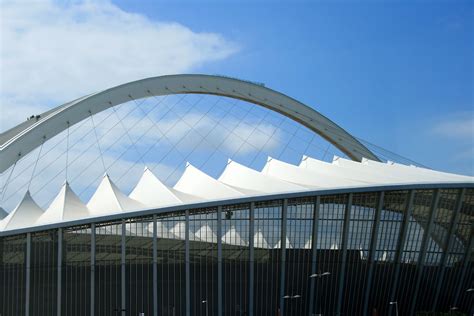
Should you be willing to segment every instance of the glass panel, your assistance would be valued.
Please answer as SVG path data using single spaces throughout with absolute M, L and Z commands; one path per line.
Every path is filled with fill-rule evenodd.
M 157 260 L 158 294 L 158 311 L 159 315 L 185 315 L 186 295 L 185 289 L 186 285 L 185 272 L 185 238 L 186 228 L 184 212 L 177 214 L 173 214 L 159 215 L 157 221 Z
M 348 240 L 348 247 L 346 272 L 343 299 L 343 314 L 363 314 L 363 306 L 368 268 L 368 260 L 371 238 L 375 216 L 375 210 L 378 199 L 378 194 L 372 193 L 362 193 L 358 194 L 354 194 L 350 216 Z
M 62 281 L 62 298 L 61 307 L 63 315 L 89 315 L 90 311 L 90 276 L 91 244 L 91 232 L 89 227 L 77 227 L 75 228 L 65 229 L 63 232 L 63 246 Z
M 340 250 L 342 246 L 342 235 L 345 212 L 347 201 L 347 195 L 321 196 L 320 212 L 318 222 L 317 259 L 317 269 L 318 273 L 328 272 L 331 274 L 317 279 L 316 284 L 315 310 L 317 314 L 335 314 L 337 301 L 339 281 L 340 277 L 342 256 Z
M 191 289 L 191 309 L 193 315 L 217 315 L 217 209 L 199 209 L 193 211 L 190 215 L 190 267 Z
M 26 235 L 20 235 L 0 238 L 0 294 L 0 315 L 25 315 L 25 270 L 26 248 Z
M 31 270 L 30 307 L 30 315 L 48 316 L 56 314 L 57 282 L 57 246 L 58 232 L 55 230 L 31 234 Z
M 287 239 L 285 277 L 285 294 L 291 297 L 285 300 L 286 303 L 285 312 L 291 315 L 304 315 L 308 314 L 309 302 L 309 277 L 311 274 L 311 260 L 312 234 L 314 210 L 314 198 L 306 198 L 302 199 L 292 199 L 288 201 L 287 222 Z
M 385 193 L 383 206 L 381 214 L 376 245 L 372 288 L 370 292 L 369 307 L 369 312 L 375 311 L 382 315 L 388 314 L 388 303 L 390 300 L 390 293 L 394 280 L 395 266 L 394 262 L 397 249 L 399 243 L 404 215 L 407 207 L 409 195 L 408 191 L 393 191 Z
M 254 280 L 254 289 L 255 315 L 278 315 L 279 297 L 280 273 L 280 259 L 281 251 L 279 246 L 281 235 L 282 203 L 279 199 L 278 201 L 256 203 L 255 207 L 254 216 L 255 220 L 254 225 L 254 251 L 255 257 Z
M 223 275 L 223 307 L 225 315 L 243 315 L 248 314 L 248 294 L 249 242 L 249 208 L 248 204 L 241 205 L 227 206 L 223 207 L 222 229 Z
M 125 253 L 126 265 L 126 305 L 127 315 L 140 315 L 141 312 L 147 315 L 152 315 L 153 308 L 153 223 L 152 218 L 141 218 L 127 221 L 125 225 L 126 231 L 125 235 L 126 249 Z
M 110 315 L 116 313 L 122 309 L 121 304 L 121 238 L 122 226 L 120 221 L 113 223 L 108 223 L 97 225 L 95 230 L 96 234 L 96 250 L 95 273 L 95 311 L 96 315 Z

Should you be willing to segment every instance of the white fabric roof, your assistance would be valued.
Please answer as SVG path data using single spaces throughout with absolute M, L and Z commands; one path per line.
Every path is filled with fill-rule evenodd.
M 222 242 L 226 244 L 242 246 L 247 246 L 248 244 L 241 236 L 234 226 L 231 226 L 228 231 L 224 234 L 222 238 Z
M 236 162 L 229 159 L 228 163 L 218 180 L 223 183 L 244 190 L 251 190 L 259 192 L 265 192 L 270 190 L 273 192 L 283 192 L 300 191 L 305 189 L 304 187 L 290 182 L 280 180 L 278 178 L 269 176 L 265 174 L 244 166 Z
M 309 188 L 319 188 L 338 187 L 363 184 L 362 182 L 349 179 L 340 178 L 336 175 L 330 176 L 315 170 L 304 170 L 294 165 L 269 157 L 262 171 L 264 174 L 278 178 L 282 180 L 305 186 Z
M 40 217 L 37 222 L 37 224 L 43 224 L 84 218 L 89 216 L 89 211 L 87 207 L 77 196 L 71 189 L 68 183 L 65 182 L 59 193 L 53 201 L 48 208 Z
M 90 211 L 92 215 L 100 215 L 119 212 L 141 209 L 145 206 L 139 202 L 134 200 L 123 194 L 111 180 L 107 174 L 105 174 L 100 184 L 88 203 L 87 206 Z
M 7 230 L 26 227 L 35 225 L 35 224 L 38 219 L 43 213 L 43 211 L 32 198 L 29 191 L 27 191 L 23 198 L 14 210 L 6 217 L 0 222 L 0 230 Z
M 243 193 L 238 191 L 215 179 L 188 163 L 187 163 L 185 171 L 174 187 L 177 190 L 189 194 L 200 197 L 206 200 L 211 200 L 233 198 L 246 196 Z
M 146 209 L 216 200 L 225 200 L 253 195 L 265 195 L 286 192 L 297 192 L 330 188 L 375 186 L 382 185 L 417 183 L 474 183 L 474 177 L 458 175 L 423 168 L 392 163 L 381 163 L 365 159 L 360 163 L 335 156 L 332 163 L 323 162 L 309 157 L 304 157 L 298 166 L 272 158 L 269 158 L 262 171 L 257 171 L 230 160 L 218 179 L 213 178 L 190 164 L 186 166 L 184 173 L 173 188 L 165 186 L 149 169 L 145 169 L 142 176 L 129 196 L 125 195 L 111 180 L 107 174 L 104 177 L 86 206 L 65 182 L 59 193 L 45 212 L 36 204 L 28 192 L 14 210 L 0 222 L 0 230 L 8 230 L 50 223 L 60 222 L 115 213 L 130 212 Z M 161 224 L 161 238 L 184 238 L 184 221 L 169 230 Z M 233 227 L 223 235 L 223 242 L 233 244 L 247 244 Z M 274 243 L 270 244 L 257 232 L 253 241 L 272 247 Z M 209 238 L 214 239 L 214 234 L 210 227 L 201 228 L 205 231 L 196 231 L 198 237 L 205 232 L 211 234 Z M 149 224 L 144 230 L 150 230 Z M 300 247 L 304 245 L 292 245 Z
M 129 197 L 149 207 L 153 207 L 157 208 L 165 206 L 174 205 L 183 203 L 176 195 L 171 189 L 164 184 L 146 167 L 142 176 L 136 186 L 130 194 Z

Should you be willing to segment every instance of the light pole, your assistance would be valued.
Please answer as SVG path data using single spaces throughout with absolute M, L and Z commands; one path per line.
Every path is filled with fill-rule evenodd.
M 327 271 L 326 272 L 320 273 L 311 274 L 309 277 L 311 279 L 316 278 L 316 293 L 318 293 L 318 295 L 317 295 L 319 298 L 319 292 L 318 280 L 325 276 L 329 276 L 331 273 Z M 316 304 L 319 306 L 319 310 L 318 315 L 322 315 L 321 308 L 320 304 Z M 311 312 L 312 314 L 312 311 Z
M 396 316 L 398 316 L 399 315 L 398 310 L 398 302 L 397 301 L 393 301 L 389 303 L 391 304 L 389 305 L 395 305 L 396 311 Z
M 206 316 L 208 316 L 208 301 L 206 300 L 202 300 L 202 304 L 205 304 L 206 312 Z

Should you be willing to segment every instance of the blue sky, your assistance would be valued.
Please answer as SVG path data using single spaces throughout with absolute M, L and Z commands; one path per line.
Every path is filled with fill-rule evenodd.
M 130 81 L 167 74 L 186 73 L 221 74 L 263 83 L 313 107 L 356 136 L 437 170 L 474 175 L 474 5 L 472 1 L 285 1 L 143 1 L 79 0 L 75 1 L 35 0 L 16 1 L 0 1 L 0 132 L 23 121 L 28 117 L 87 94 Z M 35 173 L 34 167 L 39 149 L 23 159 L 14 173 L 2 206 L 11 210 L 27 188 L 42 205 L 46 206 L 66 179 L 86 202 L 106 170 L 125 193 L 130 192 L 144 169 L 136 152 L 126 150 L 124 157 L 118 150 L 130 147 L 122 128 L 109 129 L 106 123 L 98 129 L 103 148 L 118 142 L 117 148 L 105 153 L 105 166 L 92 162 L 99 157 L 94 141 L 84 135 L 94 127 L 84 120 L 85 125 L 73 137 L 81 140 L 68 156 L 78 162 L 65 173 L 67 144 L 59 135 L 46 146 Z M 274 139 L 269 124 L 254 119 L 265 116 L 257 111 L 256 117 L 240 130 L 255 142 L 250 152 L 239 153 L 237 161 L 259 169 L 266 161 L 267 155 L 298 164 L 300 150 L 317 158 L 330 159 L 325 145 L 313 148 L 293 137 L 290 147 L 286 141 L 294 132 L 279 130 Z M 177 157 L 175 152 L 164 160 L 151 162 L 166 151 L 156 147 L 146 164 L 163 180 L 177 180 L 184 168 L 186 160 L 198 166 L 204 162 L 205 171 L 217 177 L 242 140 L 234 137 L 226 143 L 228 153 L 207 158 L 193 153 L 195 138 L 183 145 L 192 157 Z M 189 122 L 194 122 L 201 109 L 185 117 L 165 117 L 156 124 L 173 127 L 173 135 L 179 140 L 189 129 Z M 212 121 L 201 121 L 198 130 L 215 132 L 214 143 L 226 133 Z M 145 120 L 143 115 L 123 116 L 124 123 Z M 161 136 L 151 132 L 144 144 L 159 143 Z M 145 136 L 151 122 L 133 129 Z M 222 125 L 237 124 L 239 120 L 226 118 Z M 137 105 L 129 104 L 118 112 L 125 113 L 130 105 L 134 110 Z M 239 103 L 235 113 L 246 111 Z M 114 113 L 110 111 L 100 113 L 104 118 Z M 181 111 L 185 103 L 179 103 L 176 109 Z M 193 103 L 196 96 L 189 96 L 188 102 Z M 213 116 L 224 115 L 213 110 Z M 164 110 L 161 106 L 154 116 Z M 277 123 L 276 116 L 269 123 Z M 223 113 L 231 108 L 222 107 Z
M 474 175 L 474 4 L 470 1 L 340 1 L 333 2 L 325 1 L 225 1 L 199 2 L 114 1 L 121 9 L 145 15 L 153 20 L 178 22 L 197 32 L 216 32 L 238 45 L 238 51 L 224 60 L 196 67 L 195 72 L 229 75 L 261 82 L 311 105 L 359 137 L 433 168 Z

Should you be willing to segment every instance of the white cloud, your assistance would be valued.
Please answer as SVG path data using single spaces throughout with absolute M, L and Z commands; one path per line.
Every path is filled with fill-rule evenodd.
M 61 5 L 52 1 L 27 2 L 11 1 L 1 1 L 0 9 L 0 131 L 4 130 L 23 121 L 26 117 L 86 94 L 129 81 L 164 74 L 188 72 L 203 64 L 227 58 L 237 50 L 236 44 L 215 33 L 198 33 L 178 23 L 153 21 L 142 15 L 127 12 L 107 1 L 93 2 L 89 1 L 72 3 Z
M 445 120 L 437 123 L 433 128 L 433 132 L 441 136 L 446 137 L 471 140 L 474 141 L 474 113 L 467 112 L 461 117 L 456 117 Z

